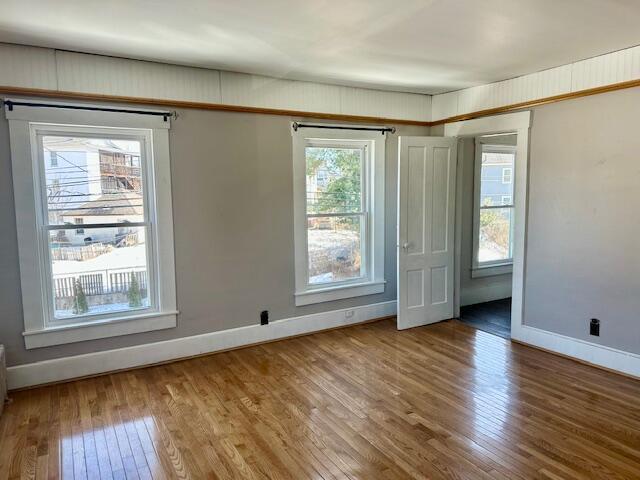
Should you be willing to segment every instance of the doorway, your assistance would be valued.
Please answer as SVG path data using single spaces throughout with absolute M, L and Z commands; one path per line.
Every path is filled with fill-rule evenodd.
M 460 292 L 460 320 L 473 327 L 506 338 L 510 338 L 513 254 L 515 217 L 515 189 L 514 174 L 516 162 L 517 131 L 460 138 L 458 142 L 458 171 L 462 191 L 460 202 L 461 227 L 459 231 L 461 250 L 459 260 Z
M 494 192 L 503 204 L 490 206 L 496 209 L 510 209 L 514 220 L 509 223 L 508 250 L 512 261 L 509 265 L 496 252 L 504 252 L 505 241 L 499 241 L 500 228 L 487 242 L 487 236 L 477 238 L 484 255 L 475 257 L 482 265 L 477 265 L 472 278 L 498 296 L 494 300 L 504 300 L 499 307 L 511 313 L 505 323 L 511 327 L 510 338 L 522 339 L 526 333 L 526 327 L 522 324 L 523 312 L 529 132 L 530 112 L 526 111 L 445 124 L 443 137 L 400 137 L 399 145 L 398 256 L 398 329 L 410 328 L 452 318 L 460 318 L 462 308 L 463 244 L 463 209 L 464 178 L 457 169 L 465 161 L 462 157 L 464 143 L 471 144 L 475 159 L 475 142 L 478 137 L 497 137 L 489 143 L 496 144 L 499 136 L 511 135 L 515 140 L 515 155 L 517 162 L 501 171 L 500 181 L 511 182 L 513 193 Z M 502 287 L 488 287 L 496 277 L 509 273 L 511 281 L 502 282 Z M 476 302 L 466 294 L 464 307 L 485 303 L 482 299 L 487 297 L 476 296 Z M 466 192 L 475 192 L 476 175 L 473 175 L 471 187 L 467 186 Z M 465 253 L 470 264 L 474 257 L 470 248 Z M 440 241 L 429 245 L 426 240 L 435 236 Z M 434 210 L 434 195 L 440 199 Z M 484 215 L 490 218 L 499 212 Z M 470 171 L 475 173 L 475 162 Z M 502 294 L 495 291 L 504 288 Z

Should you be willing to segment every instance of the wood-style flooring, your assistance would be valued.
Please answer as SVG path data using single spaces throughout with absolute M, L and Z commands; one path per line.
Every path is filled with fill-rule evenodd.
M 459 320 L 464 323 L 489 333 L 500 336 L 504 338 L 510 338 L 511 326 L 511 298 L 498 300 L 461 307 L 460 316 Z
M 467 326 L 456 320 L 398 332 L 394 320 L 386 320 L 178 362 L 14 393 L 0 421 L 0 478 L 97 478 L 344 479 L 544 479 L 640 479 L 640 382 L 517 344 Z

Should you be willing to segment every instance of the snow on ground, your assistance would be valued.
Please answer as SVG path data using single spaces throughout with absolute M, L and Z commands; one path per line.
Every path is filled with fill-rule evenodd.
M 308 244 L 310 252 L 319 251 L 328 252 L 334 250 L 350 250 L 358 245 L 359 241 L 359 235 L 357 231 L 343 230 L 336 231 L 332 230 L 308 230 Z
M 504 259 L 506 257 L 507 253 L 506 249 L 498 245 L 494 244 L 490 244 L 489 246 L 481 247 L 479 249 L 478 258 L 480 262 L 500 260 Z
M 310 283 L 315 284 L 327 283 L 351 277 L 357 273 L 357 268 L 352 265 L 359 264 L 360 248 L 360 238 L 358 232 L 350 230 L 330 230 L 308 230 L 309 265 Z M 342 268 L 346 268 L 343 272 L 337 272 Z
M 116 303 L 112 304 L 96 305 L 89 307 L 88 315 L 94 315 L 106 313 L 112 313 L 136 310 L 139 310 L 131 308 L 128 303 Z M 73 317 L 78 316 L 71 310 L 56 310 L 56 317 L 59 318 Z M 148 308 L 146 306 L 139 309 L 142 309 Z
M 52 272 L 54 276 L 61 276 L 109 270 L 142 267 L 146 267 L 146 249 L 144 244 L 134 246 L 115 248 L 111 251 L 89 260 L 81 261 L 65 260 L 52 262 Z
M 309 281 L 309 283 L 313 284 L 324 283 L 328 283 L 333 281 L 334 280 L 334 276 L 332 272 L 328 272 L 313 276 L 310 276 Z

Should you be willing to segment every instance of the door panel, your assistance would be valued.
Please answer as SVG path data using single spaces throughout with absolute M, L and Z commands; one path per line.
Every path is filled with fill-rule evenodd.
M 455 138 L 435 137 L 399 137 L 399 187 L 398 268 L 398 328 L 408 328 L 447 319 L 453 317 L 453 276 L 454 246 L 453 242 L 456 158 L 456 142 Z
M 433 152 L 434 156 L 433 163 L 433 178 L 431 191 L 432 195 L 431 236 L 431 253 L 447 252 L 449 197 L 449 186 L 448 182 L 449 174 L 449 164 L 448 157 L 449 149 L 441 148 L 434 148 Z
M 448 266 L 431 267 L 431 305 L 435 305 L 442 304 L 447 302 L 447 294 Z
M 407 233 L 406 240 L 409 244 L 408 253 L 412 255 L 424 253 L 424 238 L 425 228 L 424 224 L 425 194 L 424 186 L 426 182 L 426 164 L 424 156 L 425 152 L 422 148 L 409 147 L 408 152 L 407 180 L 408 186 L 407 211 Z
M 424 270 L 409 270 L 407 273 L 407 307 L 422 307 L 424 304 Z

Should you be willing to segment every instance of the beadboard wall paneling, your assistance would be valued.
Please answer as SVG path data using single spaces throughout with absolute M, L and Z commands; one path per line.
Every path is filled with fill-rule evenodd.
M 431 97 L 427 95 L 366 89 L 310 82 L 279 79 L 264 76 L 174 65 L 80 53 L 0 43 L 0 86 L 44 89 L 53 91 L 204 103 L 343 115 L 366 116 L 415 121 L 430 121 Z
M 7 44 L 0 44 L 0 85 L 84 93 L 149 98 L 335 114 L 368 116 L 419 121 L 436 121 L 456 116 L 585 90 L 640 79 L 640 46 L 638 46 L 511 79 L 434 96 L 376 90 L 273 78 L 264 76 L 197 68 Z
M 0 44 L 0 85 L 19 86 L 29 88 L 34 88 L 56 90 L 57 86 L 55 58 L 55 54 L 54 50 L 41 48 L 17 45 Z
M 221 103 L 220 92 L 220 71 L 110 57 L 61 51 L 55 51 L 59 90 L 67 91 L 113 95 L 217 103 Z
M 574 63 L 571 87 L 572 91 L 576 91 L 633 80 L 640 77 L 640 47 L 635 47 Z
M 536 100 L 624 82 L 640 78 L 640 46 L 638 46 L 546 70 L 503 81 L 433 96 L 432 101 L 432 120 L 435 121 L 459 115 L 468 114 L 473 112 Z
M 457 104 L 459 95 L 459 91 L 453 91 L 442 94 L 434 95 L 431 100 L 432 108 L 432 113 L 431 115 L 432 119 L 443 119 L 457 115 L 458 110 L 458 106 Z
M 377 116 L 385 118 L 400 118 L 410 120 L 429 121 L 431 116 L 431 96 L 427 95 L 385 91 L 348 87 L 340 87 L 341 113 L 349 115 L 358 115 Z
M 264 76 L 222 71 L 221 78 L 222 103 L 230 105 L 246 106 L 327 113 L 342 113 L 340 107 L 340 87 L 333 85 L 278 79 Z

